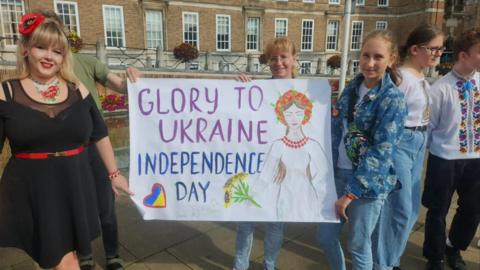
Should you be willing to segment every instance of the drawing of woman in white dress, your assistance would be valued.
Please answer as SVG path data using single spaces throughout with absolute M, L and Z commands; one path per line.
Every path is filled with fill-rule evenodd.
M 275 215 L 277 220 L 286 221 L 318 221 L 322 215 L 320 206 L 325 198 L 331 196 L 326 194 L 326 183 L 330 166 L 325 152 L 320 143 L 304 134 L 302 126 L 309 122 L 312 112 L 313 104 L 305 94 L 294 90 L 287 90 L 277 101 L 275 105 L 275 111 L 278 121 L 286 126 L 286 132 L 283 137 L 273 142 L 267 155 L 261 173 L 253 185 L 254 196 L 263 207 L 274 204 L 275 209 L 270 209 L 269 213 Z

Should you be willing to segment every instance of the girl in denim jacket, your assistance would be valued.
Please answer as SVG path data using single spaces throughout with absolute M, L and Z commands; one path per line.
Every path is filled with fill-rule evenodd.
M 389 193 L 400 187 L 393 165 L 393 156 L 404 129 L 407 110 L 403 94 L 397 89 L 398 79 L 395 66 L 398 58 L 397 48 L 390 32 L 384 31 L 374 31 L 364 38 L 360 55 L 360 67 L 361 71 L 344 90 L 336 104 L 338 112 L 332 119 L 332 137 L 334 157 L 334 163 L 336 167 L 336 181 L 344 183 L 343 194 L 337 201 L 335 205 L 337 213 L 347 221 L 349 225 L 348 243 L 354 270 L 371 270 L 373 266 L 371 236 L 376 226 L 385 200 Z

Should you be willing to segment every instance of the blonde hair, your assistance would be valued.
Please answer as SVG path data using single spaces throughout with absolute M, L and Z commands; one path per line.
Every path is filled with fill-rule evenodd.
M 376 30 L 367 34 L 363 40 L 362 45 L 362 51 L 364 46 L 368 40 L 376 38 L 381 38 L 390 45 L 388 47 L 391 54 L 395 60 L 392 64 L 391 67 L 387 67 L 386 71 L 390 76 L 390 77 L 397 87 L 401 83 L 401 78 L 398 71 L 399 56 L 399 52 L 397 44 L 393 35 L 391 31 L 383 30 Z
M 25 55 L 25 51 L 33 47 L 40 45 L 48 48 L 52 43 L 58 46 L 62 52 L 63 57 L 63 61 L 59 71 L 60 77 L 67 81 L 77 84 L 78 80 L 73 71 L 73 64 L 72 66 L 73 59 L 70 50 L 67 38 L 62 27 L 58 22 L 51 18 L 46 17 L 43 23 L 42 23 L 28 36 L 24 36 L 22 35 L 18 46 L 17 47 L 17 70 L 18 70 L 20 79 L 28 77 L 31 72 L 28 60 L 28 55 Z

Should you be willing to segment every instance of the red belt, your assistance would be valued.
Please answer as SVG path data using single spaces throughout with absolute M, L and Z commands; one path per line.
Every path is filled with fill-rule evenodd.
M 69 150 L 57 152 L 36 153 L 18 153 L 14 155 L 16 158 L 29 159 L 45 159 L 53 157 L 68 157 L 77 155 L 83 152 L 85 148 L 84 147 L 83 145 L 77 148 Z

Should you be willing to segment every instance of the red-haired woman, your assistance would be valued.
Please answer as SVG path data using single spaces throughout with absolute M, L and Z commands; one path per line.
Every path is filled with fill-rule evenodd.
M 266 58 L 272 74 L 272 79 L 289 79 L 293 78 L 295 65 L 297 54 L 293 42 L 286 38 L 278 38 L 268 44 L 264 52 Z M 240 222 L 237 227 L 236 246 L 234 265 L 234 270 L 245 270 L 249 268 L 249 259 L 252 246 L 254 227 L 255 223 L 249 222 Z M 264 263 L 264 269 L 269 270 L 274 270 L 277 258 L 280 251 L 283 240 L 283 223 L 277 222 L 266 223 L 264 246 L 265 256 Z M 243 74 L 239 76 L 239 80 L 244 81 L 250 81 L 249 77 Z

